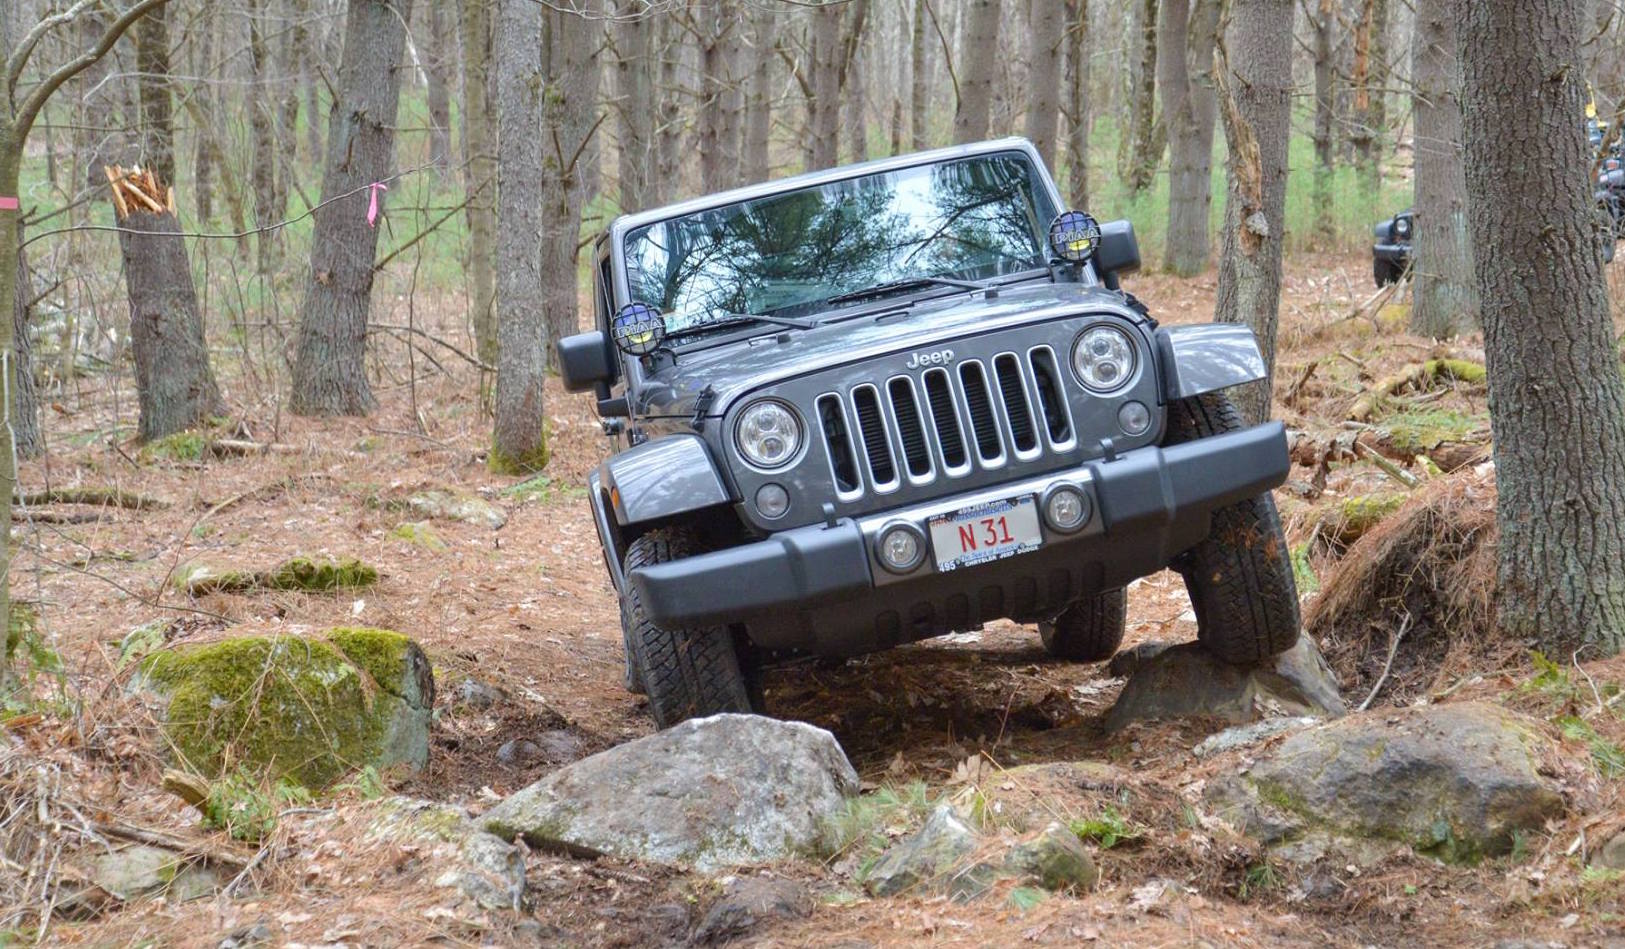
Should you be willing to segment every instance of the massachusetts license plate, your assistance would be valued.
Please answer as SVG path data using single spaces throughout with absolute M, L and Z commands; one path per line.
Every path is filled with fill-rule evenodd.
M 939 571 L 945 572 L 1036 550 L 1041 546 L 1042 538 L 1036 505 L 1032 496 L 990 502 L 931 519 L 929 523 L 930 538 Z

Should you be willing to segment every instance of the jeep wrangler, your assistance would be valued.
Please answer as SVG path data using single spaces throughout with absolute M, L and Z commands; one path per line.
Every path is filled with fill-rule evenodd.
M 591 510 L 621 610 L 628 689 L 645 692 L 660 728 L 698 715 L 759 709 L 762 665 L 795 656 L 850 657 L 1005 619 L 1037 625 L 1046 650 L 1073 662 L 1109 659 L 1124 637 L 1126 584 L 1169 566 L 1184 576 L 1204 647 L 1228 663 L 1254 663 L 1292 647 L 1300 628 L 1289 550 L 1269 490 L 1284 482 L 1290 461 L 1281 423 L 1246 426 L 1222 390 L 1267 376 L 1251 330 L 1232 324 L 1161 326 L 1117 281 L 1140 266 L 1133 227 L 1063 210 L 1056 186 L 1030 143 L 1011 139 L 879 160 L 760 185 L 617 218 L 595 244 L 595 330 L 558 341 L 560 374 L 570 391 L 592 391 L 614 450 L 588 479 Z

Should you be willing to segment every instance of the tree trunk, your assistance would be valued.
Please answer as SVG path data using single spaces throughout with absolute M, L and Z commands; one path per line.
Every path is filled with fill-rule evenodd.
M 194 114 L 202 117 L 194 129 L 194 183 L 196 218 L 201 229 L 208 230 L 214 211 L 214 180 L 217 144 L 215 140 L 214 109 L 216 92 L 211 84 L 204 84 L 191 95 L 195 106 Z M 215 61 L 221 18 L 207 5 L 201 13 L 197 29 L 201 34 L 200 73 L 215 72 Z
M 430 124 L 430 163 L 440 170 L 449 169 L 451 147 L 450 124 L 450 100 L 451 74 L 455 61 L 455 39 L 443 2 L 430 2 L 426 5 L 429 24 L 429 46 L 426 65 L 427 79 L 427 101 Z
M 338 97 L 329 125 L 326 170 L 312 238 L 311 279 L 301 311 L 301 323 L 291 402 L 293 412 L 304 415 L 356 415 L 369 413 L 376 405 L 365 372 L 364 358 L 378 231 L 368 223 L 369 202 L 375 199 L 381 211 L 387 196 L 376 186 L 391 177 L 394 160 L 394 138 L 405 37 L 404 21 L 409 19 L 411 0 L 349 0 Z
M 1061 61 L 1066 32 L 1064 26 L 1065 6 L 1056 0 L 1031 0 L 1029 22 L 1026 136 L 1035 145 L 1049 169 L 1057 169 L 1057 139 L 1062 88 Z
M 1140 46 L 1131 109 L 1129 134 L 1131 145 L 1127 178 L 1131 194 L 1138 194 L 1150 188 L 1154 182 L 1164 144 L 1162 131 L 1155 115 L 1155 92 L 1157 65 L 1157 34 L 1158 0 L 1141 0 L 1136 12 Z
M 18 459 L 32 459 L 44 453 L 44 445 L 39 425 L 37 387 L 33 367 L 32 343 L 29 322 L 33 292 L 27 261 L 26 248 L 19 247 L 16 276 L 13 336 L 15 344 L 15 386 L 13 390 L 12 427 Z
M 1317 244 L 1323 248 L 1330 248 L 1335 238 L 1331 190 L 1335 156 L 1333 133 L 1335 105 L 1333 31 L 1337 24 L 1333 0 L 1319 0 L 1318 6 L 1310 20 L 1314 39 L 1313 52 L 1315 106 L 1313 136 L 1315 164 L 1312 186 L 1312 202 L 1314 214 L 1314 231 Z
M 0 147 L 0 196 L 19 196 L 20 165 L 27 131 L 17 128 L 11 116 L 9 82 L 0 77 Z M 0 437 L 0 577 L 8 578 L 12 560 L 10 546 L 12 498 L 18 487 L 15 456 L 11 439 Z M 20 254 L 20 210 L 14 207 L 0 208 L 0 246 L 6 258 L 0 265 L 0 300 L 15 299 L 17 268 L 13 254 Z M 0 320 L 0 382 L 11 389 L 17 385 L 14 330 L 16 321 Z M 10 582 L 2 582 L 0 586 L 0 624 L 10 629 Z M 6 22 L 9 11 L 0 11 L 0 54 L 8 54 L 12 47 L 11 33 Z M 0 646 L 0 691 L 6 690 L 11 672 L 8 652 Z
M 543 95 L 542 139 L 558 145 L 543 151 L 541 242 L 543 306 L 547 333 L 543 352 L 544 368 L 553 361 L 552 341 L 578 332 L 578 251 L 586 177 L 589 170 L 589 135 L 594 129 L 598 81 L 596 61 L 592 56 L 598 34 L 597 20 L 556 10 L 549 15 L 549 42 L 543 68 L 547 82 Z
M 618 151 L 617 164 L 620 210 L 629 214 L 650 206 L 649 182 L 654 166 L 652 121 L 654 117 L 653 77 L 656 64 L 652 61 L 653 17 L 646 12 L 641 0 L 621 0 L 617 19 L 612 25 L 614 48 L 614 86 Z
M 1211 206 L 1212 174 L 1211 166 L 1215 117 L 1215 100 L 1211 77 L 1213 54 L 1220 2 L 1215 0 L 1162 0 L 1159 63 L 1163 118 L 1166 124 L 1169 148 L 1170 188 L 1165 268 L 1178 276 L 1190 276 L 1206 270 L 1210 257 L 1209 223 Z
M 928 45 L 932 39 L 928 22 L 930 15 L 926 8 L 927 0 L 914 0 L 911 28 L 910 51 L 910 140 L 912 150 L 923 150 L 929 147 L 929 130 L 930 94 L 928 66 Z
M 700 73 L 702 97 L 698 111 L 698 154 L 702 191 L 709 193 L 725 189 L 738 182 L 740 117 L 742 105 L 739 70 L 739 12 L 731 0 L 706 0 L 696 12 L 703 31 L 700 43 L 701 68 Z
M 869 56 L 867 47 L 873 31 L 865 31 L 857 36 L 852 44 L 853 56 L 848 71 L 848 78 L 844 86 L 845 94 L 841 97 L 846 115 L 843 125 L 850 130 L 848 161 L 860 162 L 869 160 L 868 88 L 865 73 Z
M 544 9 L 529 0 L 498 0 L 499 21 L 495 36 L 495 75 L 500 175 L 497 259 L 500 344 L 490 465 L 493 470 L 508 472 L 538 470 L 548 461 L 543 407 L 547 334 L 542 281 L 543 149 L 542 125 Z
M 287 32 L 280 57 L 279 80 L 284 84 L 273 131 L 277 141 L 276 155 L 277 173 L 274 186 L 273 211 L 277 222 L 287 220 L 290 194 L 297 184 L 298 169 L 302 167 L 299 157 L 299 126 L 300 92 L 297 78 L 310 54 L 308 25 L 311 9 L 311 0 L 294 0 L 290 13 L 292 22 Z
M 170 86 L 170 42 L 167 8 L 162 7 L 142 18 L 135 32 L 142 139 L 143 167 L 151 169 L 163 182 L 175 181 L 174 132 L 173 111 Z
M 1544 654 L 1565 662 L 1579 648 L 1590 647 L 1580 658 L 1614 655 L 1625 645 L 1625 395 L 1593 217 L 1589 149 L 1581 120 L 1586 94 L 1580 63 L 1579 0 L 1457 0 L 1453 8 L 1463 80 L 1462 101 L 1470 225 L 1483 323 L 1498 496 L 1497 627 L 1508 642 L 1533 640 Z
M 1088 140 L 1091 124 L 1091 104 L 1089 94 L 1091 37 L 1089 15 L 1089 0 L 1067 0 L 1068 10 L 1067 41 L 1067 110 L 1068 114 L 1067 153 L 1068 160 L 1067 191 L 1070 207 L 1083 210 L 1089 206 L 1088 163 Z
M 645 204 L 649 206 L 658 206 L 674 199 L 680 192 L 681 111 L 676 93 L 679 82 L 679 61 L 683 35 L 674 16 L 656 17 L 657 32 L 654 53 L 658 60 L 658 68 L 652 71 L 656 77 L 657 94 L 650 95 L 656 118 L 653 130 L 653 166 Z
M 1414 226 L 1412 264 L 1415 276 L 1410 326 L 1417 335 L 1444 339 L 1473 329 L 1478 323 L 1478 308 L 1473 285 L 1473 246 L 1468 234 L 1466 175 L 1462 155 L 1461 68 L 1456 59 L 1456 26 L 1453 0 L 1417 0 L 1413 44 L 1413 109 L 1415 128 Z
M 460 23 L 464 69 L 462 121 L 469 236 L 470 317 L 479 358 L 488 365 L 497 364 L 499 343 L 494 301 L 495 285 L 497 162 L 493 118 L 494 102 L 490 93 L 491 42 L 491 0 L 460 0 Z
M 824 4 L 813 11 L 811 81 L 814 94 L 809 101 L 809 170 L 833 167 L 839 162 L 840 100 L 840 74 L 841 24 L 844 4 Z
M 276 210 L 278 191 L 276 177 L 278 163 L 274 132 L 275 120 L 275 100 L 272 95 L 270 54 L 266 42 L 265 10 L 263 0 L 247 0 L 246 9 L 248 20 L 249 58 L 252 75 L 249 107 L 252 151 L 250 181 L 253 193 L 258 272 L 263 276 L 273 272 L 280 257 L 282 230 L 271 226 L 283 216 Z
M 959 95 L 954 124 L 954 142 L 959 143 L 975 142 L 988 138 L 995 72 L 998 64 L 997 52 L 1002 15 L 999 0 L 968 0 L 967 18 L 960 40 L 958 53 Z
M 1388 17 L 1388 0 L 1362 0 L 1361 16 L 1357 30 L 1353 76 L 1354 94 L 1354 118 L 1351 135 L 1363 189 L 1367 196 L 1374 198 L 1380 190 L 1382 147 L 1386 131 L 1385 95 Z
M 1223 247 L 1218 281 L 1216 315 L 1218 321 L 1247 324 L 1255 331 L 1269 377 L 1236 390 L 1234 398 L 1244 417 L 1254 424 L 1269 418 L 1278 320 L 1292 84 L 1290 58 L 1280 54 L 1292 45 L 1293 0 L 1232 0 L 1226 43 L 1227 62 L 1215 63 L 1229 152 Z
M 199 426 L 224 407 L 211 370 L 200 311 L 186 247 L 176 215 L 169 211 L 156 213 L 132 204 L 128 215 L 120 218 L 120 241 L 130 308 L 130 329 L 139 407 L 139 438 L 145 442 Z
M 747 184 L 765 181 L 771 176 L 770 142 L 771 136 L 775 54 L 774 50 L 776 13 L 771 5 L 752 10 L 750 15 L 753 40 L 752 66 L 748 75 L 742 153 L 742 177 Z

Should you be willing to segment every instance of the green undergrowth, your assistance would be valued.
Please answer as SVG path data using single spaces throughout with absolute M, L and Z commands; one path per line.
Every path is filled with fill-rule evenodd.
M 1529 654 L 1535 673 L 1518 687 L 1521 694 L 1538 699 L 1546 708 L 1543 714 L 1567 739 L 1583 743 L 1589 750 L 1593 766 L 1602 777 L 1612 779 L 1625 776 L 1625 751 L 1618 742 L 1602 732 L 1621 731 L 1618 727 L 1599 730 L 1599 722 L 1612 727 L 1619 725 L 1622 715 L 1620 697 L 1622 685 L 1612 682 L 1594 682 L 1573 667 L 1565 666 L 1536 651 Z
M 275 829 L 279 815 L 285 808 L 308 805 L 315 799 L 309 790 L 296 782 L 283 778 L 269 780 L 244 767 L 238 767 L 211 782 L 208 795 L 201 805 L 205 826 L 225 832 L 233 839 L 250 843 L 259 843 Z
M 434 552 L 439 552 L 448 549 L 448 545 L 427 521 L 401 523 L 391 533 L 391 537 Z
M 169 435 L 149 442 L 142 446 L 139 453 L 139 459 L 144 463 L 151 463 L 159 461 L 201 461 L 208 450 L 208 438 L 201 432 L 194 430 L 188 430 Z
M 1411 407 L 1399 409 L 1384 415 L 1379 424 L 1387 432 L 1394 447 L 1408 454 L 1419 454 L 1436 449 L 1441 443 L 1468 441 L 1481 437 L 1490 427 L 1487 413 L 1465 413 L 1447 409 Z
M 12 601 L 9 620 L 0 660 L 0 723 L 22 715 L 35 714 L 59 714 L 69 710 L 66 673 L 62 657 L 49 643 L 40 627 L 37 612 L 28 604 Z
M 829 862 L 855 853 L 864 874 L 892 842 L 910 832 L 923 822 L 938 800 L 926 784 L 916 781 L 903 786 L 885 786 L 873 792 L 848 799 L 835 814 L 826 820 L 816 851 L 817 856 Z
M 1119 845 L 1132 845 L 1143 838 L 1145 829 L 1131 821 L 1112 806 L 1107 806 L 1095 817 L 1077 819 L 1070 822 L 1069 827 L 1082 841 L 1095 843 L 1102 849 L 1110 849 Z

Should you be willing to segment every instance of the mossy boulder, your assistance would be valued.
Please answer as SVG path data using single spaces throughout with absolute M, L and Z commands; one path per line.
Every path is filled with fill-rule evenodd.
M 426 765 L 434 684 L 429 662 L 418 644 L 397 632 L 363 628 L 339 628 L 320 636 L 245 637 L 158 651 L 141 662 L 138 686 L 155 694 L 164 702 L 163 725 L 167 742 L 183 766 L 210 777 L 244 766 L 319 789 L 368 764 L 380 770 L 400 766 L 416 770 Z
M 377 569 L 353 557 L 316 559 L 305 557 L 294 557 L 266 571 L 229 571 L 217 572 L 204 565 L 195 565 L 176 576 L 177 585 L 194 597 L 212 593 L 240 593 L 260 590 L 325 592 L 369 586 L 377 582 L 379 575 Z
M 437 490 L 432 490 L 408 496 L 404 503 L 405 508 L 421 518 L 427 518 L 459 521 L 493 529 L 503 528 L 507 520 L 507 514 L 491 503 L 479 498 Z
M 433 552 L 440 552 L 448 549 L 448 545 L 427 521 L 401 523 L 391 533 L 392 537 Z

